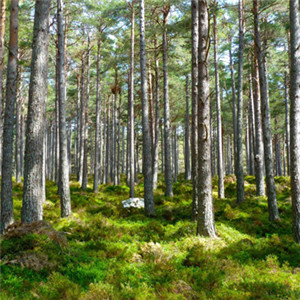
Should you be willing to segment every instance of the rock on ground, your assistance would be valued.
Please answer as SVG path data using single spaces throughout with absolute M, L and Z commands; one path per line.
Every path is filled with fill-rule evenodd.
M 129 198 L 129 199 L 122 201 L 122 204 L 124 208 L 144 208 L 144 199 L 142 198 Z

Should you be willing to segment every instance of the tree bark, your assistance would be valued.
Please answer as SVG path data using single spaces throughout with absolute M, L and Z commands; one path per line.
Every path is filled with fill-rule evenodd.
M 33 36 L 31 71 L 29 90 L 29 96 L 28 111 L 26 133 L 25 159 L 24 176 L 24 183 L 22 213 L 22 222 L 29 223 L 35 221 L 42 220 L 43 216 L 41 201 L 43 193 L 43 185 L 41 172 L 43 164 L 43 147 L 47 91 L 47 87 L 49 39 L 49 20 L 50 0 L 36 0 Z
M 84 189 L 88 188 L 87 187 L 88 181 L 88 135 L 89 129 L 88 131 L 89 115 L 89 108 L 90 86 L 90 54 L 91 50 L 90 43 L 90 39 L 88 35 L 87 56 L 87 63 L 86 61 L 87 68 L 86 89 L 85 101 L 84 106 L 84 126 L 83 139 L 84 137 L 83 144 L 83 155 L 82 180 L 82 184 L 81 188 Z
M 129 175 L 130 198 L 133 198 L 135 196 L 134 185 L 135 168 L 134 149 L 134 139 L 135 141 L 134 132 L 134 50 L 135 28 L 135 10 L 134 8 L 135 0 L 132 0 L 131 6 L 131 33 L 130 64 L 130 86 L 129 91 L 130 89 L 128 108 L 129 112 L 128 135 L 129 133 L 128 155 L 129 171 Z
M 262 129 L 261 122 L 262 124 L 261 115 L 261 108 L 260 89 L 258 67 L 258 62 L 255 54 L 254 59 L 253 92 L 255 116 L 255 136 L 256 140 L 255 145 L 255 168 L 256 190 L 256 196 L 265 196 L 264 170 L 264 158 Z
M 279 220 L 279 214 L 277 205 L 275 183 L 274 179 L 273 162 L 273 153 L 271 132 L 270 115 L 269 101 L 268 94 L 268 85 L 266 73 L 266 68 L 265 55 L 263 56 L 261 45 L 260 35 L 259 31 L 258 10 L 258 0 L 253 0 L 253 5 L 255 40 L 256 47 L 255 49 L 258 60 L 261 101 L 262 123 L 263 128 L 264 148 L 265 165 L 268 202 L 269 216 L 270 221 L 275 221 Z
M 3 0 L 1 1 L 0 14 L 0 164 L 2 167 L 2 151 L 3 131 L 3 116 L 2 118 L 3 112 L 3 101 L 2 97 L 3 93 L 3 76 L 4 64 L 5 44 L 4 44 L 6 21 L 6 4 L 7 0 Z
M 198 60 L 198 74 L 199 78 L 198 87 L 198 167 L 199 165 L 198 174 L 198 211 L 197 234 L 200 235 L 212 237 L 216 237 L 213 207 L 211 168 L 210 163 L 211 157 L 210 150 L 210 145 L 211 141 L 210 136 L 210 112 L 209 89 L 209 73 L 208 62 L 209 40 L 209 28 L 208 5 L 206 0 L 199 0 L 199 37 Z
M 191 175 L 190 156 L 190 123 L 189 104 L 189 77 L 190 76 L 186 75 L 186 106 L 185 125 L 185 152 L 184 150 L 185 158 L 185 178 L 186 180 L 190 180 L 191 179 Z
M 244 183 L 243 160 L 243 64 L 244 42 L 245 21 L 244 18 L 244 0 L 239 0 L 239 48 L 238 71 L 238 88 L 237 111 L 237 164 L 236 168 L 237 184 L 237 203 L 242 203 L 244 200 Z
M 58 76 L 59 108 L 59 128 L 60 156 L 59 154 L 60 162 L 59 170 L 60 174 L 59 178 L 60 180 L 60 186 L 61 208 L 61 217 L 68 217 L 71 213 L 71 201 L 70 197 L 69 174 L 69 165 L 67 143 L 66 118 L 66 95 L 65 60 L 65 44 L 63 22 L 63 4 L 62 0 L 57 0 L 57 22 L 58 44 Z
M 213 15 L 214 25 L 213 29 L 214 39 L 214 55 L 215 77 L 215 92 L 216 96 L 217 116 L 217 137 L 218 171 L 218 197 L 222 199 L 225 198 L 224 189 L 224 181 L 223 158 L 222 135 L 222 122 L 221 111 L 220 88 L 219 80 L 218 61 L 218 54 L 217 49 L 218 51 L 217 30 L 217 20 L 216 16 L 217 10 L 217 4 L 216 0 L 214 2 L 215 10 Z
M 152 157 L 152 145 L 149 112 L 149 104 L 147 92 L 147 76 L 146 53 L 145 30 L 145 13 L 144 0 L 140 0 L 140 61 L 141 83 L 142 112 L 143 139 L 143 164 L 144 186 L 144 191 L 145 211 L 148 216 L 154 216 L 155 214 L 153 192 L 153 177 L 152 168 L 153 164 Z
M 297 243 L 300 243 L 300 125 L 299 121 L 300 117 L 300 103 L 299 99 L 300 95 L 300 36 L 299 9 L 299 4 L 298 0 L 290 0 L 290 11 L 291 51 L 290 88 L 290 117 L 291 159 L 291 189 L 292 199 L 293 221 L 293 230 L 294 238 Z
M 158 164 L 159 148 L 160 120 L 160 107 L 159 86 L 159 65 L 158 54 L 157 35 L 155 35 L 155 137 L 153 151 L 153 189 L 157 189 L 158 175 Z
M 191 77 L 192 81 L 192 111 L 191 134 L 191 156 L 192 154 L 191 163 L 191 170 L 193 190 L 193 195 L 192 212 L 193 220 L 196 220 L 198 211 L 198 207 L 197 203 L 198 199 L 197 188 L 198 181 L 197 177 L 198 167 L 197 155 L 198 141 L 198 102 L 198 28 L 199 24 L 198 11 L 198 0 L 192 0 L 191 6 L 192 6 L 192 61 L 192 73 Z
M 164 151 L 165 159 L 165 181 L 166 185 L 165 196 L 173 196 L 172 179 L 171 156 L 171 148 L 170 125 L 170 115 L 169 98 L 168 75 L 168 53 L 167 30 L 167 23 L 170 6 L 166 5 L 163 10 L 163 63 L 164 85 L 164 137 L 165 141 L 164 145 L 165 149 Z
M 232 48 L 231 50 L 232 45 L 231 38 L 230 39 L 230 46 L 229 50 L 230 66 L 231 79 L 232 91 L 232 102 L 233 122 L 233 126 L 234 140 L 233 138 L 234 145 L 233 149 L 234 159 L 234 172 L 236 176 L 237 174 L 237 117 L 236 98 L 236 93 L 235 84 L 234 71 L 232 55 Z
M 286 140 L 286 144 L 287 162 L 287 175 L 290 176 L 290 118 L 289 114 L 290 114 L 289 110 L 289 106 L 288 87 L 288 82 L 287 73 L 285 72 L 284 92 L 285 94 L 285 122 Z
M 9 47 L 7 71 L 6 94 L 6 100 L 3 133 L 3 147 L 1 188 L 1 216 L 0 233 L 4 233 L 8 225 L 12 224 L 14 220 L 12 184 L 13 152 L 14 120 L 15 106 L 17 95 L 18 75 L 17 77 L 18 59 L 18 0 L 12 0 L 10 8 L 10 17 L 9 40 Z

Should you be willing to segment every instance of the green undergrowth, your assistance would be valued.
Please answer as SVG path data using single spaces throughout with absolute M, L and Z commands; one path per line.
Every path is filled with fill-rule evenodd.
M 225 189 L 226 199 L 217 199 L 217 179 L 213 179 L 215 216 L 218 238 L 210 239 L 196 236 L 196 225 L 191 219 L 192 184 L 179 176 L 180 181 L 174 184 L 174 197 L 165 197 L 163 193 L 164 183 L 161 176 L 155 194 L 156 218 L 145 217 L 143 210 L 123 210 L 121 201 L 128 198 L 129 190 L 123 179 L 120 186 L 100 185 L 98 194 L 94 194 L 91 189 L 92 177 L 88 189 L 83 192 L 74 180 L 71 184 L 71 191 L 73 214 L 69 218 L 60 219 L 60 201 L 55 184 L 47 181 L 47 200 L 44 206 L 44 219 L 56 229 L 1 238 L 1 299 L 300 299 L 300 246 L 292 241 L 290 189 L 289 179 L 284 177 L 276 177 L 278 202 L 281 221 L 275 224 L 270 223 L 268 219 L 266 197 L 255 197 L 255 178 L 251 176 L 245 177 L 245 202 L 236 206 L 236 182 L 234 176 L 225 177 Z M 14 184 L 14 203 L 16 220 L 20 219 L 22 192 L 22 184 Z M 136 187 L 136 196 L 143 196 L 143 183 L 141 178 Z M 55 234 L 58 230 L 65 240 L 62 244 Z

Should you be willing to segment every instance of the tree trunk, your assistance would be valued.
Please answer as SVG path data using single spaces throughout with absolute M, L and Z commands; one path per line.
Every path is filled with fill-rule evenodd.
M 82 52 L 81 65 L 81 69 L 80 90 L 80 97 L 81 95 L 80 102 L 80 130 L 79 157 L 79 181 L 80 185 L 82 185 L 83 175 L 83 170 L 84 150 L 84 136 L 85 130 L 84 132 L 85 116 L 85 60 L 84 51 Z
M 165 149 L 164 148 L 165 162 L 165 179 L 166 185 L 165 196 L 173 196 L 172 179 L 171 156 L 171 148 L 170 125 L 170 115 L 169 98 L 168 75 L 168 53 L 167 30 L 167 22 L 170 6 L 166 5 L 163 11 L 163 22 L 164 26 L 163 30 L 163 63 L 164 85 L 164 137 L 165 141 L 164 145 Z
M 255 135 L 256 139 L 255 146 L 255 168 L 256 190 L 256 196 L 265 196 L 264 170 L 264 161 L 263 144 L 262 129 L 261 122 L 262 124 L 261 115 L 261 106 L 259 78 L 258 67 L 258 63 L 256 55 L 254 57 L 254 66 L 253 85 L 253 89 L 254 93 L 253 98 L 254 98 L 255 122 Z
M 2 167 L 2 151 L 3 131 L 3 117 L 2 119 L 3 111 L 3 79 L 4 61 L 5 47 L 4 40 L 5 36 L 6 14 L 6 4 L 7 0 L 3 0 L 1 1 L 0 14 L 0 164 Z
M 18 62 L 18 0 L 12 0 L 10 8 L 10 17 L 9 40 L 9 49 L 7 71 L 6 94 L 6 100 L 3 133 L 3 152 L 2 166 L 1 195 L 1 216 L 0 233 L 3 233 L 9 225 L 13 223 L 14 219 L 12 185 L 13 151 L 14 121 L 15 106 L 17 95 L 17 86 L 18 78 L 17 74 Z
M 102 124 L 101 123 L 101 85 L 100 70 L 101 48 L 101 38 L 99 37 L 97 45 L 97 73 L 96 94 L 96 113 L 95 134 L 95 149 L 94 170 L 94 178 L 93 189 L 94 193 L 98 193 L 99 191 L 99 178 L 101 163 L 101 157 L 100 152 L 101 154 L 100 143 L 101 137 L 100 133 L 101 129 L 100 128 Z M 100 31 L 101 33 L 101 28 Z
M 200 235 L 212 237 L 216 237 L 213 208 L 212 187 L 211 168 L 210 163 L 211 157 L 210 153 L 211 149 L 210 145 L 211 141 L 210 136 L 210 112 L 209 89 L 209 70 L 208 66 L 209 36 L 209 30 L 208 7 L 206 0 L 201 0 L 199 3 L 199 37 L 198 60 L 198 77 L 199 75 L 198 90 L 198 168 L 198 213 L 197 234 Z
M 184 150 L 185 158 L 185 178 L 186 180 L 190 180 L 191 179 L 191 175 L 190 156 L 190 130 L 189 123 L 190 125 L 189 102 L 189 77 L 190 76 L 186 75 L 186 106 L 185 125 L 185 152 Z
M 82 189 L 86 189 L 87 188 L 88 180 L 88 131 L 89 115 L 89 108 L 90 86 L 90 53 L 91 49 L 90 44 L 90 39 L 88 35 L 87 57 L 87 63 L 86 61 L 87 69 L 86 90 L 86 94 L 84 106 L 84 127 L 83 138 L 84 136 L 83 145 L 83 153 L 82 182 Z
M 60 162 L 59 170 L 60 174 L 59 178 L 60 180 L 60 186 L 61 208 L 61 217 L 68 217 L 71 213 L 71 201 L 70 197 L 69 176 L 69 165 L 67 145 L 66 117 L 66 89 L 65 66 L 65 46 L 63 22 L 63 4 L 62 0 L 57 0 L 57 22 L 58 44 L 58 76 L 59 108 L 59 128 L 60 156 L 59 154 Z
M 219 79 L 218 62 L 218 54 L 217 49 L 218 51 L 217 34 L 217 20 L 216 16 L 217 10 L 217 4 L 216 0 L 214 1 L 215 11 L 213 15 L 214 25 L 213 29 L 214 37 L 214 55 L 215 77 L 215 92 L 216 96 L 217 116 L 217 146 L 218 152 L 217 150 L 218 156 L 218 197 L 222 199 L 225 197 L 224 190 L 224 176 L 223 163 L 222 130 L 222 122 L 221 111 L 220 88 Z
M 300 41 L 300 34 L 299 11 L 299 4 L 298 0 L 290 0 L 290 11 L 291 51 L 290 90 L 290 98 L 291 102 L 290 111 L 290 127 L 291 149 L 291 189 L 292 199 L 293 221 L 293 230 L 294 238 L 297 243 L 300 243 L 300 122 L 299 124 L 300 116 L 300 103 L 299 99 L 300 95 L 300 47 L 299 49 Z
M 44 192 L 43 187 L 41 170 L 43 165 L 43 145 L 46 107 L 47 91 L 48 60 L 49 42 L 49 20 L 50 0 L 36 0 L 33 37 L 31 72 L 29 91 L 28 113 L 26 132 L 25 160 L 23 199 L 22 212 L 22 222 L 30 223 L 34 221 L 42 220 L 43 216 L 41 201 Z
M 154 216 L 155 214 L 153 192 L 153 177 L 152 168 L 153 164 L 152 157 L 152 145 L 149 112 L 149 105 L 147 91 L 147 76 L 146 53 L 145 30 L 145 13 L 144 0 L 140 0 L 140 61 L 141 83 L 142 112 L 143 141 L 143 165 L 144 185 L 144 189 L 145 211 L 148 216 Z
M 130 92 L 128 102 L 129 117 L 128 130 L 128 137 L 129 135 L 128 144 L 128 153 L 129 175 L 130 198 L 133 198 L 135 196 L 134 185 L 135 168 L 134 149 L 134 139 L 135 141 L 134 132 L 134 51 L 135 29 L 135 12 L 134 5 L 136 1 L 132 0 L 131 6 L 131 43 L 130 58 L 131 56 L 130 65 L 130 89 L 129 87 Z
M 244 201 L 244 189 L 243 156 L 243 64 L 244 42 L 245 21 L 244 18 L 244 0 L 239 0 L 239 48 L 238 71 L 238 88 L 237 111 L 237 164 L 236 168 L 237 184 L 237 202 L 240 203 Z
M 284 84 L 285 96 L 285 124 L 286 130 L 285 128 L 286 134 L 286 144 L 287 162 L 287 173 L 289 177 L 290 175 L 290 118 L 289 113 L 290 115 L 289 108 L 288 87 L 288 83 L 287 74 L 285 71 L 285 80 Z
M 191 76 L 192 82 L 192 111 L 191 134 L 191 167 L 193 191 L 193 197 L 192 212 L 193 220 L 197 220 L 197 215 L 198 207 L 197 203 L 198 199 L 197 188 L 198 181 L 197 177 L 198 167 L 197 155 L 198 141 L 198 105 L 198 28 L 199 24 L 198 11 L 198 0 L 192 0 L 192 54 L 192 72 Z
M 159 144 L 159 138 L 160 130 L 159 132 L 160 122 L 160 107 L 159 86 L 159 65 L 158 54 L 157 35 L 155 35 L 155 137 L 153 151 L 153 189 L 157 189 L 158 175 L 158 166 Z
M 270 113 L 268 93 L 268 84 L 267 80 L 266 71 L 265 54 L 263 58 L 259 29 L 258 12 L 258 0 L 253 0 L 254 27 L 255 34 L 254 32 L 256 48 L 255 49 L 258 60 L 259 74 L 261 101 L 262 123 L 263 128 L 264 148 L 267 190 L 268 201 L 269 217 L 270 221 L 275 221 L 279 220 L 279 216 L 276 197 L 276 193 L 274 177 L 273 164 L 273 158 L 272 139 L 271 134 Z
M 230 39 L 230 46 L 229 50 L 230 66 L 231 77 L 232 93 L 232 102 L 233 122 L 233 126 L 234 140 L 233 138 L 234 144 L 233 150 L 234 160 L 234 172 L 236 176 L 237 174 L 237 117 L 236 98 L 236 93 L 235 84 L 234 71 L 232 55 L 232 48 L 231 50 L 232 45 L 231 38 Z

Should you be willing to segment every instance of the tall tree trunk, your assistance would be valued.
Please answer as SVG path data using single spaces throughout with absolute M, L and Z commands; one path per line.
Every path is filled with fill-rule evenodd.
M 191 134 L 191 166 L 192 164 L 191 170 L 193 190 L 193 197 L 192 212 L 193 220 L 196 220 L 198 211 L 198 207 L 197 203 L 198 199 L 197 189 L 198 179 L 197 181 L 198 164 L 197 158 L 198 138 L 198 100 L 198 28 L 199 24 L 198 11 L 198 0 L 192 0 L 191 7 L 192 5 L 192 69 L 191 73 L 192 85 L 192 111 Z
M 66 117 L 66 89 L 65 66 L 65 46 L 63 22 L 63 4 L 62 0 L 57 0 L 57 22 L 58 44 L 58 80 L 59 102 L 59 128 L 60 156 L 59 154 L 60 162 L 59 170 L 60 174 L 59 178 L 60 180 L 60 186 L 61 208 L 61 217 L 68 217 L 71 213 L 71 201 L 70 197 L 69 176 L 69 165 L 67 145 Z
M 165 149 L 164 151 L 165 159 L 165 179 L 166 185 L 165 196 L 173 196 L 172 179 L 171 156 L 171 148 L 170 125 L 170 115 L 169 98 L 168 75 L 168 53 L 167 30 L 167 23 L 170 6 L 166 5 L 163 10 L 163 23 L 164 27 L 163 28 L 163 63 L 164 85 L 164 137 L 165 141 L 164 145 Z
M 80 185 L 82 185 L 83 175 L 83 170 L 84 150 L 84 137 L 85 129 L 84 131 L 85 117 L 85 60 L 84 51 L 82 52 L 81 63 L 81 69 L 80 90 L 80 129 L 79 150 L 79 181 Z
M 108 96 L 107 103 L 107 110 L 106 115 L 107 113 L 106 128 L 106 146 L 105 163 L 105 182 L 106 184 L 109 183 L 109 170 L 110 146 L 110 96 Z
M 255 46 L 256 55 L 258 59 L 259 75 L 260 87 L 261 101 L 262 123 L 263 128 L 264 148 L 265 165 L 268 202 L 269 216 L 270 221 L 274 221 L 279 220 L 279 214 L 277 205 L 275 183 L 274 179 L 273 162 L 273 153 L 271 132 L 270 115 L 269 101 L 268 94 L 268 85 L 266 73 L 266 68 L 265 55 L 263 55 L 261 47 L 261 43 L 259 30 L 258 11 L 258 0 L 253 0 L 254 27 L 254 32 L 255 40 L 256 48 Z
M 21 183 L 21 175 L 22 177 L 21 168 L 21 160 L 20 162 L 21 154 L 21 130 L 22 126 L 21 121 L 22 121 L 22 117 L 21 113 L 23 104 L 20 95 L 20 85 L 21 87 L 20 80 L 20 69 L 18 72 L 18 81 L 19 83 L 16 106 L 16 132 L 15 151 L 15 159 L 16 177 L 16 181 L 17 183 Z
M 244 0 L 239 0 L 239 48 L 238 71 L 238 88 L 237 111 L 237 166 L 236 170 L 237 182 L 237 202 L 240 203 L 244 201 L 244 183 L 243 160 L 243 64 L 244 42 L 245 21 L 244 18 Z
M 130 63 L 130 86 L 129 90 L 130 90 L 128 105 L 129 114 L 128 133 L 128 153 L 129 175 L 130 198 L 133 198 L 135 196 L 134 185 L 135 165 L 134 152 L 134 139 L 135 141 L 134 132 L 134 51 L 135 29 L 135 10 L 134 8 L 135 0 L 133 0 L 130 6 L 131 10 L 131 39 L 130 58 L 131 56 Z
M 155 215 L 154 203 L 153 192 L 153 178 L 152 167 L 153 163 L 152 158 L 152 144 L 150 128 L 149 107 L 148 97 L 147 92 L 147 76 L 146 53 L 145 30 L 145 13 L 144 0 L 140 0 L 140 61 L 141 83 L 142 112 L 143 139 L 143 164 L 144 186 L 145 211 L 148 216 Z
M 43 185 L 41 172 L 43 164 L 43 145 L 46 107 L 47 91 L 47 87 L 49 39 L 49 20 L 50 0 L 36 0 L 33 37 L 31 72 L 29 91 L 29 97 L 26 134 L 24 183 L 22 213 L 22 222 L 30 223 L 34 221 L 41 220 L 43 216 L 41 201 L 43 193 Z
M 155 137 L 153 151 L 153 189 L 157 189 L 158 175 L 158 167 L 159 145 L 159 138 L 160 130 L 159 132 L 160 122 L 160 107 L 159 86 L 159 65 L 158 54 L 157 35 L 155 35 L 155 88 Z
M 288 81 L 287 74 L 285 71 L 284 85 L 285 103 L 285 122 L 286 140 L 286 144 L 287 162 L 287 171 L 288 177 L 290 174 L 290 125 L 289 106 L 288 87 Z
M 1 0 L 0 15 L 0 164 L 2 167 L 2 151 L 3 131 L 3 117 L 2 119 L 3 112 L 3 98 L 2 100 L 3 92 L 3 76 L 4 64 L 5 44 L 4 44 L 6 21 L 6 4 L 7 0 Z
M 18 0 L 12 0 L 10 8 L 10 17 L 9 40 L 9 49 L 7 71 L 6 94 L 6 99 L 3 134 L 3 147 L 1 188 L 1 216 L 0 233 L 3 233 L 10 224 L 14 222 L 13 201 L 12 185 L 13 151 L 14 119 L 15 106 L 17 95 L 17 88 L 18 78 L 17 74 L 18 62 Z
M 253 101 L 253 94 L 252 75 L 250 70 L 249 75 L 249 99 L 248 114 L 249 134 L 249 161 L 250 165 L 249 172 L 250 176 L 255 174 L 254 168 L 255 170 L 254 163 L 254 159 L 255 139 L 255 129 Z
M 291 51 L 290 90 L 290 98 L 291 102 L 290 111 L 290 127 L 291 149 L 291 189 L 292 199 L 293 221 L 293 230 L 294 238 L 297 243 L 300 243 L 300 125 L 299 121 L 300 117 L 300 103 L 299 99 L 300 95 L 300 36 L 299 9 L 299 4 L 298 0 L 290 0 L 290 11 Z
M 218 197 L 222 199 L 225 197 L 224 190 L 224 181 L 223 158 L 222 135 L 222 122 L 221 111 L 220 88 L 219 80 L 218 61 L 218 54 L 217 27 L 217 20 L 216 16 L 217 12 L 217 4 L 216 0 L 214 2 L 215 10 L 213 15 L 214 25 L 213 29 L 214 39 L 214 55 L 215 77 L 215 91 L 216 95 L 217 117 L 217 132 L 218 164 Z
M 95 149 L 94 170 L 94 178 L 93 189 L 94 193 L 98 193 L 99 191 L 99 179 L 101 164 L 101 150 L 100 146 L 101 140 L 101 130 L 100 128 L 102 124 L 101 123 L 101 84 L 100 71 L 101 49 L 101 37 L 98 38 L 97 49 L 97 73 L 96 94 L 96 113 L 95 134 Z M 100 29 L 100 34 L 101 32 L 101 27 Z
M 209 89 L 209 73 L 208 62 L 209 40 L 209 30 L 208 5 L 206 0 L 201 0 L 199 3 L 199 37 L 198 60 L 198 74 L 199 78 L 198 87 L 198 167 L 199 165 L 198 174 L 198 211 L 197 234 L 205 236 L 214 237 L 216 236 L 214 220 L 212 189 L 211 167 L 210 164 L 211 157 L 210 153 L 211 149 L 210 145 L 211 141 L 210 136 L 210 112 Z
M 91 50 L 90 43 L 90 39 L 88 35 L 87 56 L 87 63 L 86 61 L 87 68 L 86 89 L 86 97 L 84 105 L 84 130 L 83 137 L 84 135 L 83 146 L 83 164 L 82 173 L 83 171 L 82 178 L 82 189 L 86 189 L 87 188 L 88 180 L 88 133 L 89 113 L 89 107 L 90 87 L 90 54 Z
M 190 156 L 190 129 L 189 125 L 190 123 L 189 104 L 189 77 L 190 76 L 186 75 L 186 106 L 185 125 L 185 152 L 184 150 L 185 158 L 185 178 L 186 180 L 190 180 L 191 179 L 191 175 Z
M 232 93 L 232 102 L 233 122 L 233 126 L 234 140 L 233 138 L 234 144 L 233 150 L 234 160 L 234 172 L 236 176 L 237 174 L 237 117 L 236 98 L 236 93 L 235 84 L 234 71 L 232 55 L 232 46 L 231 37 L 230 40 L 230 46 L 229 50 L 230 66 L 231 77 Z
M 264 170 L 264 158 L 262 129 L 261 122 L 262 124 L 261 115 L 261 108 L 260 89 L 258 67 L 258 63 L 256 55 L 254 56 L 253 89 L 254 93 L 253 98 L 254 98 L 255 122 L 255 135 L 256 139 L 255 146 L 255 168 L 256 190 L 256 196 L 265 196 Z

